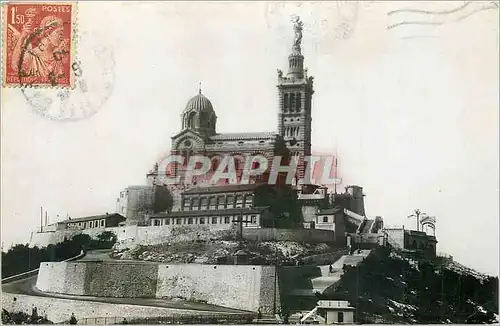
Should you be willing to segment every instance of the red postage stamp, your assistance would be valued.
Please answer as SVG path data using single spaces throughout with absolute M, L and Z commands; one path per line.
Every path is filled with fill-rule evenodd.
M 75 49 L 75 45 L 76 3 L 31 3 L 27 2 L 13 3 L 8 2 L 2 5 L 4 21 L 3 27 L 2 84 L 8 86 L 24 87 L 28 86 L 49 87 L 73 87 L 74 81 L 74 75 L 71 69 Z

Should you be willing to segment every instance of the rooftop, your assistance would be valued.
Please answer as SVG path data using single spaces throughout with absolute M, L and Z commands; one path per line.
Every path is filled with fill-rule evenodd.
M 316 212 L 316 215 L 325 215 L 334 214 L 340 211 L 342 209 L 338 207 L 333 207 L 335 208 L 331 208 L 321 209 Z
M 99 215 L 84 217 L 76 218 L 72 218 L 59 222 L 60 223 L 68 223 L 79 222 L 96 220 L 118 216 L 124 219 L 125 221 L 125 217 L 117 213 L 110 213 L 112 214 L 107 214 Z

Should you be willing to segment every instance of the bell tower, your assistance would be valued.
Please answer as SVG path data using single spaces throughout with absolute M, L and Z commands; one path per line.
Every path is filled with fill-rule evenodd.
M 307 69 L 304 69 L 304 57 L 301 52 L 301 47 L 303 23 L 297 15 L 292 20 L 294 27 L 295 37 L 291 52 L 288 58 L 288 71 L 285 77 L 282 71 L 278 69 L 278 101 L 279 105 L 278 120 L 278 133 L 284 138 L 287 147 L 290 151 L 292 156 L 298 156 L 297 180 L 304 179 L 305 166 L 304 157 L 311 155 L 311 129 L 312 119 L 311 114 L 312 96 L 314 92 L 313 87 L 313 77 L 307 76 Z

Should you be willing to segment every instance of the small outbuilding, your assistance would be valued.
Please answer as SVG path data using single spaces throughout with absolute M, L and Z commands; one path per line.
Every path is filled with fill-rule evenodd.
M 319 314 L 325 318 L 325 324 L 354 324 L 354 314 L 355 308 L 350 306 L 348 301 L 324 300 L 319 300 L 317 307 Z

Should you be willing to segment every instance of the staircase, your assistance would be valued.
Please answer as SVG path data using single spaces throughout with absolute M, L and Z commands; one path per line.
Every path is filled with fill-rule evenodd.
M 360 251 L 355 251 L 353 255 L 344 255 L 332 264 L 332 273 L 329 269 L 329 265 L 295 267 L 297 268 L 294 272 L 293 267 L 284 278 L 286 284 L 280 284 L 280 288 L 284 289 L 286 292 L 281 295 L 283 308 L 283 311 L 298 312 L 307 312 L 311 310 L 316 306 L 318 299 L 317 294 L 323 294 L 325 290 L 339 281 L 343 273 L 343 265 L 348 265 L 355 266 L 366 258 L 370 254 L 371 250 L 362 250 Z M 284 269 L 279 273 L 283 274 Z

